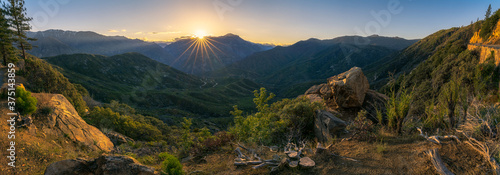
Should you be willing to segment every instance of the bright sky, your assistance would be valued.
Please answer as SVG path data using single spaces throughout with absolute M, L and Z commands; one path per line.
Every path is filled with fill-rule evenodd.
M 182 0 L 26 0 L 27 14 L 35 19 L 31 22 L 34 30 L 60 29 L 78 31 L 93 31 L 106 35 L 117 35 L 154 41 L 162 41 L 171 40 L 183 36 L 203 33 L 216 36 L 232 33 L 236 34 L 247 40 L 262 43 L 287 44 L 310 38 L 328 39 L 346 35 L 360 35 L 365 36 L 375 34 L 387 36 L 397 36 L 409 39 L 422 38 L 439 30 L 469 24 L 479 18 L 483 19 L 487 6 L 491 3 L 494 11 L 500 7 L 500 2 L 491 0 L 354 0 Z

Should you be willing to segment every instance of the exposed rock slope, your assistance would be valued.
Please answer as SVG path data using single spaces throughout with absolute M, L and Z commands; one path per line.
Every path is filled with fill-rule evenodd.
M 32 95 L 37 98 L 40 103 L 44 103 L 47 107 L 52 109 L 51 113 L 45 116 L 35 119 L 42 127 L 41 129 L 46 133 L 50 133 L 56 135 L 64 136 L 77 143 L 80 143 L 94 150 L 100 150 L 108 152 L 112 151 L 114 146 L 110 139 L 98 129 L 88 124 L 79 116 L 77 112 L 68 100 L 62 94 L 45 94 L 41 93 Z

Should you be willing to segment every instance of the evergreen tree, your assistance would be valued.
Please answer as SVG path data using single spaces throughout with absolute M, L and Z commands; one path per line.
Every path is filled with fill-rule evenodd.
M 10 59 L 14 58 L 14 49 L 12 45 L 12 37 L 13 31 L 9 29 L 9 25 L 8 21 L 6 17 L 6 12 L 4 9 L 0 8 L 0 52 L 1 52 L 0 56 L 2 57 L 3 63 L 5 65 L 7 65 L 7 60 Z
M 26 59 L 26 50 L 30 50 L 33 46 L 27 41 L 30 40 L 35 40 L 26 36 L 26 31 L 30 31 L 31 27 L 28 22 L 32 20 L 32 18 L 28 17 L 26 13 L 26 9 L 24 6 L 24 0 L 8 0 L 9 4 L 4 4 L 4 8 L 6 9 L 10 26 L 14 29 L 14 42 L 18 44 L 19 49 L 21 49 L 23 58 Z
M 489 18 L 491 15 L 491 9 L 492 11 L 491 3 L 488 7 L 488 8 L 485 15 L 485 19 Z

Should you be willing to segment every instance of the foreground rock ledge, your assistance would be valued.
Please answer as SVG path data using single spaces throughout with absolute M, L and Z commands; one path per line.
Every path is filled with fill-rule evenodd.
M 118 155 L 104 155 L 89 161 L 81 159 L 72 159 L 55 162 L 48 166 L 44 174 L 45 175 L 160 175 L 154 168 L 146 166 L 141 164 L 136 160 L 128 156 Z

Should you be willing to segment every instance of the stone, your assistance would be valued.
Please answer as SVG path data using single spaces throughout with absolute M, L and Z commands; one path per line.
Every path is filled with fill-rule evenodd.
M 82 159 L 76 159 L 64 160 L 52 163 L 46 169 L 44 175 L 66 175 L 70 174 L 75 175 L 113 175 L 117 174 L 122 175 L 156 175 L 160 174 L 153 168 L 141 164 L 136 160 L 128 156 L 118 155 L 104 155 L 89 161 Z
M 312 102 L 317 102 L 323 104 L 324 102 L 323 98 L 318 94 L 310 94 L 306 95 L 306 97 L 307 98 Z
M 131 138 L 117 132 L 111 131 L 112 132 L 108 132 L 104 134 L 110 139 L 112 143 L 116 146 L 126 143 L 130 142 L 134 142 L 135 141 Z
M 350 70 L 335 76 L 328 78 L 328 86 L 330 87 L 332 94 L 332 101 L 336 106 L 344 108 L 350 108 L 359 107 L 363 104 L 366 93 L 369 88 L 369 84 L 368 80 L 359 67 L 354 67 L 350 69 Z
M 291 161 L 289 162 L 289 166 L 290 168 L 294 168 L 298 166 L 299 162 L 298 160 L 294 160 L 296 161 Z
M 313 168 L 315 166 L 315 162 L 311 159 L 308 157 L 305 157 L 301 158 L 299 162 L 299 166 L 302 168 Z
M 338 134 L 342 131 L 344 130 L 347 125 L 348 124 L 344 121 L 336 117 L 331 113 L 327 111 L 321 110 L 317 110 L 316 113 L 315 121 L 315 125 L 314 129 L 315 135 L 319 142 L 328 143 L 333 139 L 333 136 Z
M 64 137 L 78 143 L 81 143 L 93 150 L 100 150 L 107 152 L 114 150 L 114 146 L 108 137 L 95 127 L 87 124 L 79 115 L 70 102 L 61 94 L 57 94 L 33 93 L 33 96 L 38 99 L 39 103 L 44 103 L 47 107 L 52 108 L 53 112 L 48 115 L 37 117 L 38 122 L 42 124 L 46 128 L 43 128 L 44 131 Z
M 309 88 L 305 93 L 305 95 L 312 94 L 320 94 L 320 89 L 323 89 L 321 88 L 328 86 L 325 84 L 321 84 L 319 85 L 315 85 Z

